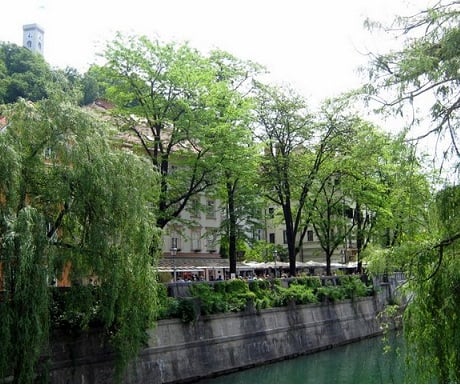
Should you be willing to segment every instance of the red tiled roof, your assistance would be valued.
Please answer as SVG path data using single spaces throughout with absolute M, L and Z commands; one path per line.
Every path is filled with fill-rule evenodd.
M 102 99 L 96 99 L 94 102 L 94 104 L 107 110 L 110 109 L 111 109 L 115 106 L 114 105 L 106 100 Z
M 8 123 L 8 121 L 6 117 L 2 116 L 0 116 L 0 129 L 4 128 Z

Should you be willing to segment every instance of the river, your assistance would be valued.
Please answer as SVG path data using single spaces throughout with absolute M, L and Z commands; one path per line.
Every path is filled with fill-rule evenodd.
M 355 383 L 404 383 L 404 358 L 396 352 L 403 350 L 402 338 L 393 333 L 389 339 L 390 353 L 384 353 L 382 337 L 374 337 L 312 354 L 300 356 L 295 358 L 244 370 L 200 381 L 199 383 L 232 383 L 236 384 L 265 383 L 321 383 L 325 384 L 340 383 L 350 384 Z

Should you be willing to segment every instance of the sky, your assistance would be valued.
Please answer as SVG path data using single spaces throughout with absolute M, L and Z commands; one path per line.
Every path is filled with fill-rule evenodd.
M 229 52 L 239 58 L 254 61 L 266 67 L 274 83 L 287 83 L 314 103 L 319 103 L 322 99 L 334 96 L 358 86 L 364 81 L 357 71 L 358 66 L 367 64 L 366 52 L 385 52 L 395 44 L 388 35 L 371 33 L 362 26 L 366 18 L 389 23 L 393 20 L 395 15 L 409 15 L 426 8 L 431 0 L 191 0 L 131 0 L 127 1 L 89 0 L 0 0 L 0 40 L 22 45 L 22 25 L 36 23 L 44 28 L 44 56 L 51 66 L 59 68 L 72 67 L 83 73 L 98 60 L 97 54 L 103 52 L 104 43 L 113 40 L 117 31 L 129 34 L 144 35 L 166 41 L 187 42 L 204 53 L 211 49 L 218 48 Z

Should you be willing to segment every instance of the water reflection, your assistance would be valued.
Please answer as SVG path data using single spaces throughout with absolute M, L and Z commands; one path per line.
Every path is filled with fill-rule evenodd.
M 246 370 L 201 381 L 199 383 L 232 383 L 236 384 L 245 383 L 346 383 L 404 383 L 404 358 L 398 353 L 403 347 L 401 338 L 394 334 L 390 339 L 390 344 L 392 348 L 390 353 L 384 353 L 383 348 L 382 337 L 376 337 L 328 350 Z

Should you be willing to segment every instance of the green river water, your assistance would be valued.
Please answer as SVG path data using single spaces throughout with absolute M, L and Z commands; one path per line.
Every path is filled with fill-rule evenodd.
M 244 370 L 200 381 L 199 383 L 247 383 L 269 383 L 276 384 L 287 383 L 291 384 L 298 383 L 320 383 L 324 384 L 341 383 L 349 384 L 354 383 L 404 383 L 404 358 L 397 352 L 403 350 L 402 337 L 393 334 L 390 339 L 391 353 L 384 353 L 382 337 L 374 337 L 357 342 L 312 354 L 301 356 L 291 359 Z

